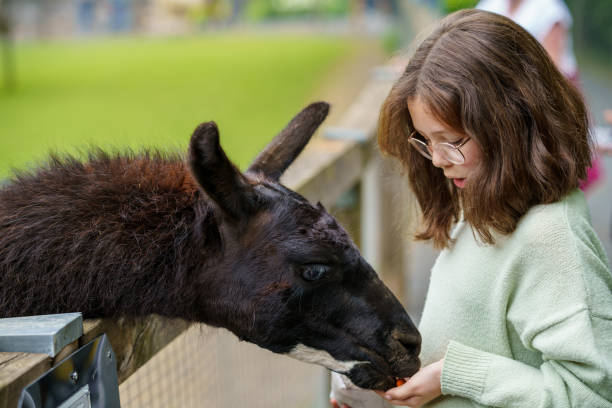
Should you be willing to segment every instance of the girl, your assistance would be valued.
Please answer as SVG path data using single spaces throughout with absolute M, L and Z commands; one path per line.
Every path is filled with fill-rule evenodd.
M 380 150 L 401 160 L 422 213 L 422 228 L 415 238 L 430 241 L 443 250 L 432 269 L 430 284 L 420 326 L 422 337 L 422 369 L 403 385 L 378 394 L 395 405 L 450 407 L 612 407 L 612 276 L 605 253 L 591 225 L 584 196 L 577 187 L 586 174 L 591 155 L 587 113 L 580 95 L 564 78 L 537 40 L 506 17 L 480 10 L 463 10 L 447 16 L 433 33 L 421 43 L 383 105 L 379 125 Z

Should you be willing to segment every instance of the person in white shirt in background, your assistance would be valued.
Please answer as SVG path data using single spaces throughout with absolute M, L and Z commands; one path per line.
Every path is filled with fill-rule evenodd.
M 573 21 L 569 10 L 562 0 L 480 0 L 476 8 L 496 13 L 510 18 L 523 27 L 541 43 L 547 51 L 553 61 L 565 76 L 576 85 L 578 73 L 576 61 L 573 50 L 572 38 L 570 31 Z

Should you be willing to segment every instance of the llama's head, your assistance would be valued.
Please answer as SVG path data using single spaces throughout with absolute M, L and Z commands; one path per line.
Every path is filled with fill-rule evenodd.
M 275 352 L 289 355 L 304 361 L 319 364 L 346 375 L 358 386 L 375 389 L 387 389 L 394 385 L 394 378 L 411 376 L 419 367 L 420 335 L 399 302 L 363 258 L 345 231 L 320 204 L 311 204 L 303 197 L 279 184 L 279 177 L 301 151 L 327 114 L 329 107 L 324 103 L 316 103 L 308 107 L 295 117 L 255 160 L 244 175 L 232 165 L 220 147 L 217 127 L 213 122 L 200 125 L 193 134 L 190 146 L 189 163 L 193 174 L 203 191 L 215 204 L 220 224 L 224 268 L 222 276 L 207 277 L 207 285 L 214 286 L 215 299 L 208 299 L 208 307 L 214 307 L 211 324 L 227 327 L 240 338 Z

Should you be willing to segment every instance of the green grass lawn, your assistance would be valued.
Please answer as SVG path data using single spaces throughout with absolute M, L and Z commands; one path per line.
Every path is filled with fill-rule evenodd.
M 219 125 L 222 145 L 237 164 L 244 169 L 255 155 L 287 122 L 295 113 L 308 103 L 318 85 L 333 66 L 356 51 L 360 45 L 347 39 L 318 36 L 234 34 L 216 34 L 166 39 L 120 38 L 79 42 L 18 45 L 16 51 L 18 88 L 13 92 L 0 91 L 0 179 L 9 176 L 11 169 L 33 167 L 51 151 L 77 153 L 92 145 L 115 149 L 127 146 L 135 149 L 145 146 L 184 151 L 191 133 L 199 122 L 214 120 Z

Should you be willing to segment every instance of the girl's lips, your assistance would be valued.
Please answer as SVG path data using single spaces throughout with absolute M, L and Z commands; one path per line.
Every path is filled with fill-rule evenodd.
M 453 182 L 458 188 L 463 188 L 465 185 L 465 178 L 455 178 L 454 177 Z

